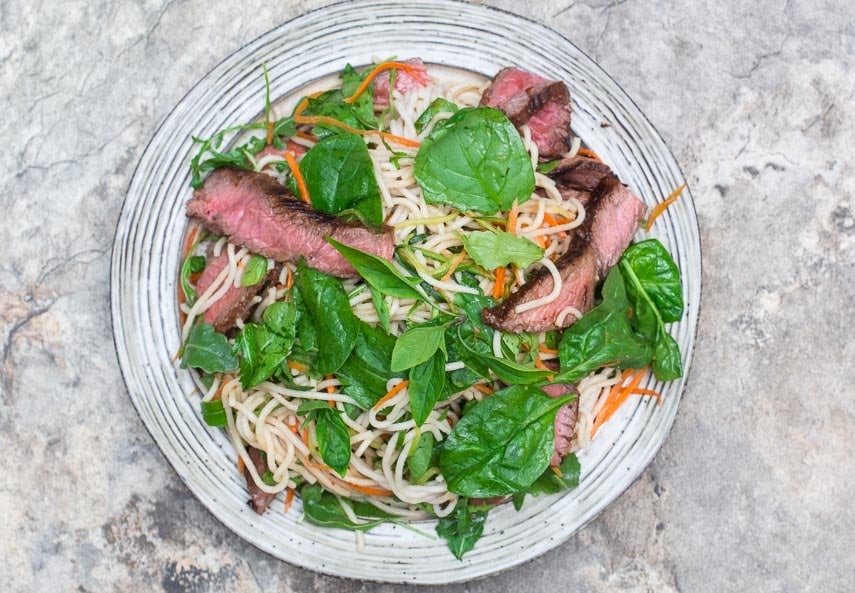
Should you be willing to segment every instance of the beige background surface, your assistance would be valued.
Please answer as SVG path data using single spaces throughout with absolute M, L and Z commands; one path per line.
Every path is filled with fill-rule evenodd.
M 692 185 L 701 224 L 704 294 L 694 366 L 674 429 L 655 461 L 624 495 L 564 546 L 513 571 L 469 584 L 437 589 L 451 592 L 540 591 L 851 591 L 855 585 L 855 465 L 852 461 L 855 408 L 855 238 L 853 162 L 855 158 L 855 5 L 846 0 L 659 2 L 496 0 L 487 3 L 551 25 L 587 52 L 621 83 L 664 136 Z M 109 305 L 109 260 L 113 231 L 135 163 L 157 126 L 189 87 L 223 57 L 285 19 L 326 4 L 322 1 L 217 3 L 198 0 L 41 2 L 6 1 L 0 3 L 0 233 L 6 240 L 0 260 L 0 476 L 0 591 L 265 591 L 402 591 L 406 588 L 321 577 L 266 556 L 227 531 L 187 492 L 145 431 L 125 392 L 112 346 Z

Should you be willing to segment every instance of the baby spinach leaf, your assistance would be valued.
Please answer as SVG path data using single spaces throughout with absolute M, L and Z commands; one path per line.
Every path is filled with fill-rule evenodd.
M 221 427 L 227 426 L 227 419 L 222 401 L 220 400 L 216 400 L 214 401 L 205 401 L 201 402 L 201 410 L 203 419 L 208 426 Z
M 182 361 L 183 366 L 188 366 L 200 369 L 208 373 L 235 371 L 238 367 L 238 359 L 232 352 L 232 348 L 225 336 L 216 332 L 210 324 L 200 323 L 192 327 L 189 333 L 188 338 L 184 345 Z
M 649 239 L 632 245 L 624 252 L 621 259 L 623 271 L 628 271 L 627 266 L 632 272 L 632 279 L 626 277 L 627 285 L 626 290 L 631 301 L 637 301 L 639 289 L 645 292 L 660 314 L 663 322 L 678 322 L 682 317 L 684 304 L 683 302 L 680 272 L 670 255 L 658 239 Z
M 486 498 L 511 494 L 527 489 L 546 469 L 553 453 L 554 441 L 553 422 L 558 409 L 574 397 L 551 398 L 536 386 L 514 385 L 496 393 L 473 406 L 454 427 L 444 444 L 440 462 L 440 467 L 450 490 L 462 496 Z
M 316 418 L 315 432 L 318 442 L 319 451 L 324 462 L 341 476 L 345 476 L 351 456 L 350 434 L 339 412 L 331 408 L 327 411 L 319 412 Z
M 337 134 L 321 140 L 305 154 L 299 164 L 300 170 L 305 180 L 313 208 L 334 215 L 352 208 L 368 221 L 377 224 L 383 223 L 382 204 L 373 165 L 364 140 L 356 134 Z
M 343 391 L 354 400 L 359 407 L 366 410 L 371 408 L 386 392 L 386 384 L 391 377 L 403 377 L 402 373 L 391 372 L 390 361 L 396 338 L 387 334 L 380 328 L 360 322 L 359 335 L 352 353 L 336 374 L 343 386 Z
M 530 158 L 516 129 L 501 111 L 487 107 L 461 109 L 450 118 L 438 123 L 422 143 L 415 160 L 414 173 L 427 202 L 433 204 L 447 204 L 463 211 L 476 211 L 487 214 L 509 209 L 515 199 L 522 203 L 530 198 L 535 182 Z
M 344 99 L 351 96 L 371 69 L 360 74 L 353 67 L 348 64 L 341 73 L 342 86 L 325 92 L 315 98 L 309 98 L 307 108 L 303 111 L 303 115 L 318 115 L 330 117 L 358 129 L 376 129 L 380 126 L 374 113 L 372 85 L 352 103 L 345 103 Z M 313 128 L 313 132 L 317 137 L 322 139 L 334 135 L 346 133 L 341 127 L 319 124 Z
M 461 236 L 466 252 L 479 266 L 489 270 L 513 264 L 523 269 L 543 257 L 544 249 L 525 237 L 520 237 L 504 231 L 496 230 L 489 231 L 477 231 Z
M 255 285 L 262 281 L 268 270 L 268 259 L 255 253 L 250 259 L 243 271 L 240 285 L 244 287 Z
M 540 494 L 552 494 L 577 487 L 579 483 L 581 468 L 579 461 L 575 454 L 571 453 L 564 458 L 558 468 L 562 476 L 557 475 L 549 466 L 534 483 L 528 488 L 527 493 L 536 496 Z
M 335 373 L 345 362 L 355 346 L 360 328 L 359 321 L 350 308 L 349 300 L 340 280 L 305 265 L 305 261 L 301 258 L 295 274 L 295 285 L 300 293 L 301 301 L 314 327 L 317 338 L 318 355 L 315 365 L 315 370 L 322 375 Z
M 424 300 L 424 295 L 416 288 L 419 283 L 419 279 L 406 276 L 394 267 L 389 261 L 377 256 L 343 244 L 328 237 L 327 241 L 351 264 L 368 284 L 383 294 L 401 298 L 414 298 Z
M 445 385 L 447 355 L 443 348 L 437 348 L 430 358 L 410 368 L 408 390 L 410 406 L 414 421 L 417 426 L 421 426 L 430 414 L 437 402 L 441 399 Z
M 415 326 L 407 330 L 397 338 L 392 354 L 391 363 L 391 371 L 402 371 L 413 367 L 427 360 L 442 346 L 444 347 L 444 335 L 448 326 L 448 323 L 441 325 L 428 325 L 424 324 Z
M 186 298 L 188 305 L 191 306 L 195 301 L 197 294 L 194 288 L 190 285 L 189 280 L 190 276 L 203 271 L 206 265 L 206 257 L 197 255 L 186 258 L 183 263 L 181 268 L 180 277 L 181 286 Z
M 344 504 L 350 504 L 357 516 L 365 521 L 357 523 L 350 520 L 344 512 L 339 501 L 336 496 L 324 490 L 320 484 L 305 485 L 301 488 L 300 493 L 306 520 L 318 526 L 350 530 L 367 531 L 387 521 L 394 519 L 394 517 L 367 503 L 348 501 Z
M 459 107 L 446 99 L 440 97 L 433 100 L 429 106 L 424 110 L 414 122 L 416 132 L 420 134 L 435 116 L 440 113 L 454 113 L 458 111 Z
M 475 510 L 471 509 L 466 498 L 460 498 L 451 514 L 438 520 L 436 529 L 437 534 L 447 540 L 448 546 L 452 553 L 458 560 L 462 559 L 463 555 L 472 549 L 482 535 L 487 516 L 489 510 Z
M 556 382 L 575 382 L 591 372 L 604 366 L 615 366 L 619 368 L 640 368 L 648 364 L 653 356 L 653 345 L 650 339 L 635 332 L 629 320 L 631 312 L 622 277 L 617 266 L 608 275 L 603 288 L 603 302 L 587 313 L 573 325 L 566 329 L 559 345 L 560 372 L 555 378 Z
M 418 484 L 423 483 L 423 478 L 434 462 L 434 450 L 435 438 L 431 432 L 427 431 L 421 433 L 416 437 L 416 441 L 412 446 L 407 461 L 407 467 L 410 473 L 409 478 L 412 483 Z

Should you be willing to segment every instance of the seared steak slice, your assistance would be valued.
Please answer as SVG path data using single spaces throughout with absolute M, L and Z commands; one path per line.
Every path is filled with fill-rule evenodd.
M 405 63 L 414 66 L 419 74 L 415 76 L 404 70 L 396 70 L 395 75 L 395 89 L 402 94 L 406 94 L 426 85 L 431 81 L 425 68 L 423 61 L 419 58 L 412 58 L 404 61 Z M 385 109 L 389 104 L 389 85 L 391 77 L 390 71 L 386 70 L 377 75 L 374 79 L 373 83 L 374 87 L 373 98 L 374 104 L 376 108 Z
M 549 465 L 558 466 L 562 460 L 570 451 L 572 441 L 574 437 L 578 413 L 579 402 L 578 398 L 559 408 L 554 421 L 555 443 L 555 450 Z M 554 383 L 543 387 L 542 390 L 551 397 L 561 397 L 574 391 L 576 387 L 574 384 Z
M 250 495 L 249 505 L 257 514 L 262 515 L 270 504 L 275 498 L 277 494 L 271 494 L 260 489 L 255 482 L 248 468 L 244 468 L 244 475 Z M 268 471 L 268 467 L 263 453 L 261 450 L 251 447 L 247 447 L 247 451 L 259 476 L 263 476 Z
M 549 177 L 555 180 L 557 186 L 560 190 L 565 188 L 579 192 L 592 193 L 604 178 L 612 174 L 610 167 L 603 162 L 577 155 L 577 156 L 563 158 L 553 170 L 548 173 Z
M 555 263 L 562 279 L 562 287 L 558 298 L 551 303 L 517 314 L 515 307 L 550 294 L 554 285 L 552 276 L 546 268 L 539 269 L 535 276 L 499 305 L 482 311 L 482 317 L 486 323 L 499 330 L 515 333 L 545 331 L 569 326 L 577 319 L 569 314 L 559 327 L 556 319 L 561 311 L 571 306 L 584 313 L 591 309 L 594 303 L 593 292 L 598 281 L 606 275 L 629 244 L 645 211 L 645 207 L 614 175 L 609 175 L 598 184 L 587 205 L 585 221 L 572 232 L 571 247 Z
M 262 280 L 253 286 L 239 287 L 230 286 L 225 293 L 204 312 L 203 321 L 213 326 L 215 331 L 226 334 L 235 327 L 238 320 L 246 321 L 251 311 L 253 298 L 259 294 L 265 287 L 279 275 L 281 266 L 275 265 Z M 223 269 L 227 266 L 229 261 L 227 252 L 224 248 L 218 257 L 213 257 L 213 249 L 208 250 L 206 265 L 197 283 L 196 289 L 199 296 L 208 289 Z
M 490 87 L 484 91 L 480 104 L 496 108 L 504 112 L 518 129 L 524 125 L 528 125 L 531 131 L 532 139 L 538 147 L 539 155 L 544 158 L 555 158 L 567 151 L 570 134 L 571 113 L 570 94 L 566 85 L 562 82 L 548 80 L 538 75 L 515 68 L 505 68 L 495 76 Z
M 278 181 L 265 174 L 229 168 L 221 168 L 213 171 L 205 180 L 203 187 L 195 191 L 185 208 L 187 215 L 198 220 L 207 228 L 217 234 L 229 236 L 232 243 L 246 247 L 251 251 L 280 262 L 294 262 L 304 256 L 308 265 L 325 273 L 340 277 L 357 277 L 357 273 L 343 257 L 326 241 L 327 237 L 391 261 L 394 248 L 393 230 L 383 225 L 378 233 L 359 223 L 343 221 L 331 215 L 314 210 L 311 206 L 294 198 Z

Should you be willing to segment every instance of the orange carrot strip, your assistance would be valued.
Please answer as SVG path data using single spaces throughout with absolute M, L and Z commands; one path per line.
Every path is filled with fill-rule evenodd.
M 238 455 L 237 462 L 237 468 L 239 475 L 243 475 L 245 468 L 245 464 L 242 457 Z
M 546 354 L 558 355 L 558 350 L 549 348 L 544 344 L 540 344 L 538 348 L 540 353 Z
M 381 63 L 376 66 L 362 82 L 356 90 L 351 96 L 344 99 L 344 102 L 349 104 L 356 100 L 368 87 L 377 75 L 383 71 L 393 69 L 403 70 L 418 80 L 425 83 L 428 82 L 423 72 L 419 69 L 409 64 L 401 62 L 390 61 Z
M 492 295 L 494 299 L 499 299 L 503 295 L 504 291 L 504 284 L 505 280 L 506 268 L 504 267 L 500 267 L 495 270 L 495 283 Z
M 274 122 L 268 120 L 267 125 L 266 145 L 270 145 L 273 143 L 274 129 Z
M 371 496 L 388 496 L 392 494 L 392 491 L 379 487 L 365 486 L 346 482 L 343 484 L 348 488 L 357 492 Z
M 560 478 L 563 478 L 563 473 L 559 467 L 555 466 L 549 466 L 551 471 L 557 476 Z
M 292 505 L 294 498 L 294 494 L 295 490 L 292 488 L 288 488 L 286 492 L 284 507 L 284 513 L 288 513 Z
M 586 148 L 580 148 L 577 153 L 578 155 L 593 159 L 600 162 L 603 162 L 597 153 L 590 149 Z
M 286 152 L 285 157 L 286 161 L 297 184 L 301 199 L 307 204 L 311 204 L 309 193 L 305 181 L 294 156 L 290 152 Z
M 511 233 L 516 235 L 516 231 L 518 215 L 518 202 L 515 198 L 512 207 L 509 213 L 507 224 L 507 232 Z
M 404 380 L 397 384 L 378 401 L 373 407 L 373 409 L 379 409 L 388 401 L 409 385 L 409 380 Z
M 611 401 L 607 401 L 595 420 L 591 436 L 593 437 L 601 425 L 605 423 L 634 391 L 647 371 L 647 366 L 635 372 L 630 382 L 626 387 L 622 387 L 612 399 L 613 390 L 609 395 Z
M 317 469 L 323 471 L 329 471 L 332 469 L 327 465 L 323 464 L 319 464 L 308 461 L 304 461 L 304 465 L 308 467 L 313 469 Z
M 445 273 L 441 279 L 442 282 L 448 282 L 456 269 L 464 259 L 466 254 L 465 250 L 461 250 L 461 251 L 452 261 L 449 270 Z
M 481 383 L 477 383 L 473 385 L 475 389 L 485 395 L 490 395 L 494 392 L 492 388 L 487 385 Z
M 287 366 L 291 369 L 301 373 L 305 373 L 308 369 L 308 368 L 305 364 L 293 361 L 288 361 Z
M 295 123 L 322 124 L 337 127 L 346 131 L 363 136 L 373 134 L 378 134 L 385 140 L 409 147 L 418 148 L 421 142 L 377 130 L 362 130 L 354 128 L 329 116 L 312 116 L 294 115 Z
M 686 187 L 686 183 L 683 183 L 663 201 L 655 205 L 645 225 L 645 231 L 650 231 L 655 220 L 672 204 L 676 201 Z

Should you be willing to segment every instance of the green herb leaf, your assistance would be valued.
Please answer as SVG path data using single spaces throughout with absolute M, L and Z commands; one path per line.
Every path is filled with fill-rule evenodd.
M 383 218 L 382 204 L 372 161 L 363 138 L 355 134 L 337 134 L 321 140 L 305 154 L 299 164 L 300 170 L 306 182 L 313 208 L 320 211 L 335 215 L 347 210 L 354 210 L 371 223 L 380 224 Z
M 516 385 L 504 389 L 483 400 L 471 408 L 454 427 L 444 444 L 440 462 L 440 467 L 450 490 L 462 496 L 482 498 L 507 495 L 527 489 L 546 469 L 554 451 L 554 419 L 558 409 L 574 397 L 551 398 L 540 389 L 532 386 Z
M 293 303 L 286 301 L 272 303 L 263 313 L 263 324 L 246 323 L 235 340 L 235 348 L 241 353 L 240 364 L 240 376 L 243 389 L 249 389 L 268 379 L 280 368 L 291 352 L 296 334 L 297 308 Z
M 483 348 L 484 352 L 477 350 L 463 334 L 466 326 L 459 326 L 458 331 L 458 342 L 462 347 L 459 353 L 461 359 L 470 368 L 485 378 L 490 378 L 490 370 L 506 384 L 519 385 L 530 385 L 544 382 L 549 376 L 555 374 L 550 371 L 536 368 L 532 365 L 521 364 L 511 360 L 497 357 Z
M 184 346 L 182 361 L 183 365 L 197 368 L 209 373 L 235 371 L 238 367 L 238 360 L 232 352 L 232 348 L 225 336 L 214 331 L 211 325 L 203 323 L 192 326 Z
M 268 259 L 255 253 L 250 259 L 243 271 L 241 282 L 242 287 L 252 286 L 259 283 L 266 276 L 268 269 Z
M 479 266 L 491 270 L 511 264 L 524 268 L 537 261 L 543 257 L 544 249 L 525 237 L 519 237 L 507 232 L 498 230 L 490 231 L 477 231 L 461 237 L 467 253 Z
M 544 174 L 547 174 L 556 168 L 561 160 L 557 159 L 537 164 L 537 172 Z
M 417 133 L 421 134 L 424 129 L 437 114 L 442 113 L 456 113 L 460 108 L 455 104 L 441 97 L 433 100 L 429 106 L 424 110 L 414 122 L 415 128 Z
M 430 414 L 436 404 L 441 398 L 445 385 L 447 355 L 443 348 L 437 348 L 430 358 L 410 368 L 408 390 L 410 406 L 414 421 L 417 426 L 421 426 Z
M 320 484 L 306 485 L 301 488 L 300 493 L 306 520 L 315 525 L 326 527 L 350 530 L 367 531 L 380 524 L 395 518 L 367 503 L 352 501 L 345 501 L 344 504 L 349 504 L 355 513 L 362 521 L 358 523 L 351 521 L 344 512 L 339 501 L 336 496 L 324 490 Z
M 187 303 L 190 307 L 195 301 L 197 294 L 194 288 L 190 285 L 189 278 L 191 275 L 203 271 L 206 265 L 206 257 L 197 255 L 186 258 L 183 263 L 181 268 L 180 277 L 181 286 L 186 298 Z
M 540 494 L 552 494 L 577 487 L 579 483 L 581 468 L 579 461 L 575 454 L 571 453 L 564 458 L 558 468 L 562 474 L 560 477 L 548 467 L 534 483 L 528 488 L 527 493 L 536 496 Z
M 359 336 L 351 355 L 336 374 L 343 386 L 343 391 L 354 400 L 359 407 L 366 410 L 371 408 L 386 392 L 386 384 L 391 377 L 402 377 L 403 373 L 393 373 L 390 368 L 390 361 L 395 342 L 395 338 L 387 334 L 380 328 L 361 322 Z
M 394 267 L 391 262 L 377 256 L 343 244 L 328 237 L 327 241 L 354 267 L 363 279 L 373 288 L 383 294 L 401 298 L 413 298 L 425 300 L 424 295 L 416 288 L 420 281 L 416 278 L 406 276 Z
M 388 334 L 390 330 L 390 311 L 384 297 L 383 293 L 373 286 L 369 285 L 373 304 L 381 326 Z
M 438 123 L 422 143 L 415 160 L 414 174 L 427 202 L 433 204 L 447 204 L 463 211 L 476 211 L 487 214 L 509 209 L 515 199 L 522 203 L 529 199 L 535 184 L 531 161 L 517 130 L 501 111 L 487 107 L 461 109 L 447 120 Z
M 314 327 L 317 338 L 318 356 L 315 366 L 318 373 L 322 375 L 335 373 L 345 362 L 355 346 L 359 332 L 359 320 L 351 310 L 349 300 L 340 280 L 305 265 L 305 261 L 301 258 L 295 274 L 295 285 L 300 293 L 302 303 Z
M 482 535 L 488 512 L 487 510 L 472 510 L 469 506 L 466 498 L 461 498 L 450 515 L 439 519 L 436 529 L 438 535 L 446 539 L 450 550 L 459 561 L 464 554 L 472 549 Z
M 416 442 L 411 447 L 409 456 L 407 460 L 407 467 L 410 474 L 409 478 L 412 483 L 418 484 L 423 483 L 423 479 L 432 465 L 434 454 L 434 450 L 435 438 L 431 432 L 428 431 L 420 433 L 416 438 Z
M 399 336 L 392 353 L 391 364 L 391 371 L 403 371 L 413 367 L 431 358 L 444 342 L 444 337 L 448 324 L 438 325 L 428 325 L 424 324 L 412 327 Z
M 227 419 L 223 404 L 221 400 L 217 400 L 213 401 L 201 401 L 201 410 L 203 419 L 208 426 L 223 427 L 227 426 Z
M 341 476 L 345 476 L 351 456 L 350 434 L 338 410 L 327 408 L 327 410 L 317 411 L 315 431 L 318 442 L 319 451 L 324 462 Z

